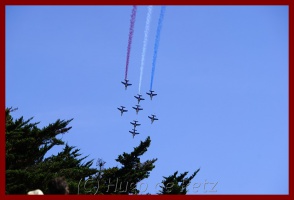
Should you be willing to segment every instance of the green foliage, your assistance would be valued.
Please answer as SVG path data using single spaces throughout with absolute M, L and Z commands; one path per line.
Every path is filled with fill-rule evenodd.
M 105 162 L 101 161 L 97 163 L 100 169 L 98 173 L 93 178 L 89 179 L 82 184 L 81 183 L 81 187 L 86 186 L 88 193 L 95 194 L 138 194 L 139 192 L 136 188 L 137 184 L 144 179 L 149 177 L 150 173 L 155 166 L 154 164 L 158 159 L 153 159 L 142 162 L 140 158 L 147 150 L 151 142 L 150 137 L 147 137 L 145 141 L 140 143 L 138 147 L 135 147 L 131 153 L 124 153 L 118 156 L 119 157 L 115 160 L 123 166 L 119 167 L 114 167 L 103 169 Z
M 47 191 L 47 184 L 53 177 L 64 176 L 69 184 L 71 194 L 72 193 L 77 193 L 78 183 L 81 177 L 87 177 L 96 173 L 98 169 L 90 168 L 94 160 L 84 163 L 81 162 L 88 156 L 80 158 L 81 154 L 79 152 L 80 150 L 66 144 L 63 150 L 57 155 L 52 155 L 45 159 L 44 158 L 45 154 L 56 145 L 64 145 L 64 142 L 60 139 L 56 139 L 58 135 L 65 133 L 72 128 L 67 126 L 73 120 L 59 120 L 41 129 L 36 126 L 40 123 L 31 123 L 32 118 L 25 120 L 21 117 L 14 120 L 10 114 L 17 109 L 7 108 L 6 111 L 6 194 L 25 194 L 30 190 L 39 188 L 46 193 Z
M 177 170 L 174 174 L 167 177 L 164 177 L 164 179 L 162 182 L 163 186 L 160 186 L 162 190 L 161 190 L 159 194 L 186 194 L 187 192 L 187 188 L 192 180 L 200 170 L 201 169 L 197 169 L 190 177 L 186 177 L 186 176 L 188 173 L 189 172 L 185 172 L 177 176 L 178 172 Z
M 58 135 L 67 133 L 72 128 L 67 125 L 74 119 L 66 120 L 58 120 L 42 128 L 36 127 L 40 122 L 32 123 L 32 117 L 25 121 L 23 117 L 14 120 L 10 114 L 17 109 L 7 108 L 6 111 L 6 194 L 26 194 L 29 190 L 40 189 L 46 194 L 48 191 L 47 183 L 53 178 L 58 177 L 65 177 L 69 187 L 70 194 L 137 194 L 140 192 L 135 188 L 139 182 L 149 177 L 151 171 L 154 169 L 157 158 L 143 161 L 139 158 L 146 152 L 150 145 L 151 140 L 148 136 L 145 141 L 141 141 L 139 145 L 130 153 L 125 152 L 117 157 L 116 161 L 121 165 L 104 169 L 105 162 L 99 158 L 96 164 L 98 168 L 90 168 L 93 164 L 93 159 L 85 163 L 85 159 L 89 156 L 81 157 L 80 149 L 66 144 L 62 140 L 57 138 Z M 191 181 L 199 171 L 199 169 L 189 177 L 185 177 L 189 172 L 185 172 L 177 176 L 178 171 L 168 177 L 164 177 L 162 189 L 159 194 L 187 194 L 187 187 Z M 64 145 L 63 150 L 56 155 L 52 155 L 46 158 L 44 158 L 48 151 L 57 145 Z

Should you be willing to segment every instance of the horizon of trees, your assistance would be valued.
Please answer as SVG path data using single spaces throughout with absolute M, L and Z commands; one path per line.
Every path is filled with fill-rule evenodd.
M 86 161 L 89 156 L 82 156 L 79 149 L 66 143 L 61 139 L 56 138 L 58 135 L 65 134 L 72 128 L 69 124 L 74 119 L 64 120 L 58 119 L 53 123 L 41 128 L 37 126 L 40 122 L 32 123 L 33 116 L 26 120 L 22 117 L 14 119 L 11 114 L 18 108 L 6 108 L 5 112 L 6 116 L 6 185 L 5 194 L 27 194 L 28 190 L 41 189 L 46 194 L 48 194 L 48 183 L 52 178 L 59 177 L 65 177 L 69 186 L 70 194 L 141 194 L 136 185 L 141 181 L 146 179 L 150 176 L 150 172 L 154 169 L 157 158 L 148 159 L 143 162 L 140 157 L 149 149 L 151 142 L 150 135 L 129 153 L 124 152 L 115 159 L 122 166 L 105 168 L 105 161 L 101 159 L 97 159 L 96 168 L 92 167 L 94 160 Z M 169 176 L 164 176 L 160 186 L 161 190 L 156 194 L 187 194 L 187 188 L 200 169 L 198 169 L 187 178 L 188 172 L 185 172 L 178 175 L 178 171 Z M 62 145 L 65 147 L 56 155 L 51 155 L 45 158 L 46 153 L 55 146 Z

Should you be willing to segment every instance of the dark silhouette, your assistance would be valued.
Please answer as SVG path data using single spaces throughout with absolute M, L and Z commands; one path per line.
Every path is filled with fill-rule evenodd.
M 5 194 L 26 194 L 33 189 L 40 189 L 44 194 L 48 194 L 48 184 L 54 177 L 65 177 L 69 188 L 70 194 L 77 194 L 79 181 L 82 178 L 87 178 L 96 174 L 98 171 L 96 167 L 92 167 L 94 159 L 92 160 L 88 159 L 88 156 L 83 156 L 80 150 L 76 147 L 70 145 L 62 140 L 62 135 L 67 133 L 67 131 L 71 131 L 69 124 L 72 120 L 63 120 L 59 119 L 45 126 L 41 127 L 38 126 L 39 122 L 32 122 L 33 118 L 26 119 L 22 117 L 13 118 L 12 113 L 16 112 L 17 109 L 13 108 L 6 108 L 6 115 L 6 181 Z M 58 153 L 47 156 L 49 151 L 56 146 L 60 146 L 63 148 Z M 80 189 L 80 193 L 84 193 L 84 188 Z
M 49 194 L 69 194 L 69 188 L 67 183 L 64 177 L 59 177 L 52 179 L 48 184 L 48 190 Z

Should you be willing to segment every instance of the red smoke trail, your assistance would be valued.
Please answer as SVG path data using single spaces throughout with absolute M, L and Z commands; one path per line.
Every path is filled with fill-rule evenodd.
M 131 48 L 132 41 L 134 30 L 135 19 L 136 19 L 137 6 L 133 6 L 131 17 L 130 23 L 129 36 L 128 40 L 127 55 L 126 64 L 125 77 L 125 81 L 127 78 L 128 70 L 129 60 Z

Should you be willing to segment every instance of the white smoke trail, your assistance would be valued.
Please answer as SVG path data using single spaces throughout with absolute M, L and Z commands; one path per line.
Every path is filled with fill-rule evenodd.
M 148 12 L 147 14 L 145 27 L 144 34 L 143 46 L 141 60 L 140 72 L 139 87 L 139 94 L 140 94 L 142 79 L 144 66 L 145 58 L 146 48 L 148 39 L 149 29 L 149 25 L 151 20 L 152 10 L 153 6 L 148 6 Z

